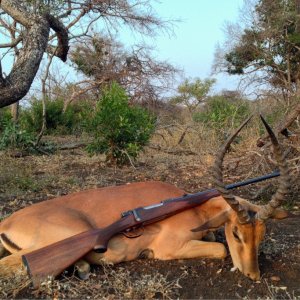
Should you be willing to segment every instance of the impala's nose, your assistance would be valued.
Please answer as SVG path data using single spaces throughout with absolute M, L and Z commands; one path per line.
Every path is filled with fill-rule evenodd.
M 249 277 L 251 280 L 255 281 L 258 281 L 260 278 L 260 273 L 254 272 L 256 273 L 248 273 L 246 274 L 248 278 Z

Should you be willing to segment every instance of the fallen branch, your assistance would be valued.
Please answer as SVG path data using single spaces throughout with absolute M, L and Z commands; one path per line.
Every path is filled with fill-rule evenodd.
M 148 145 L 148 148 L 164 152 L 170 154 L 178 155 L 182 154 L 189 155 L 199 155 L 195 152 L 190 150 L 171 150 L 164 148 L 161 147 L 157 145 Z
M 87 145 L 87 143 L 81 142 L 80 143 L 76 143 L 66 144 L 58 146 L 57 147 L 58 150 L 70 150 L 86 147 Z

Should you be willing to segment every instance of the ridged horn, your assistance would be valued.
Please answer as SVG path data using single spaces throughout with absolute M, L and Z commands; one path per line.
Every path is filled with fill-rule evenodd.
M 278 141 L 274 133 L 271 128 L 262 116 L 260 116 L 263 123 L 268 133 L 273 146 L 274 157 L 278 165 L 280 172 L 279 182 L 279 186 L 276 192 L 270 201 L 267 205 L 263 205 L 257 214 L 257 219 L 264 221 L 272 216 L 276 208 L 280 206 L 289 190 L 290 184 L 290 180 L 289 169 Z
M 216 188 L 221 195 L 235 212 L 236 212 L 240 223 L 243 224 L 250 222 L 250 217 L 248 213 L 245 208 L 240 205 L 238 201 L 235 197 L 230 191 L 226 189 L 223 180 L 223 168 L 222 166 L 224 157 L 230 145 L 234 139 L 246 124 L 252 119 L 252 114 L 227 140 L 223 146 L 220 149 L 217 154 L 215 162 L 213 169 L 213 181 Z

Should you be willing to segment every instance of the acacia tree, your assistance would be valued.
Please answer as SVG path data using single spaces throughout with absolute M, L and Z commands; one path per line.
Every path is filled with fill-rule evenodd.
M 152 8 L 149 0 L 78 0 L 74 1 L 50 0 L 0 0 L 0 30 L 5 39 L 0 45 L 0 108 L 16 102 L 24 97 L 29 90 L 39 68 L 42 59 L 45 52 L 52 54 L 66 62 L 70 42 L 78 39 L 87 34 L 94 23 L 99 22 L 111 30 L 115 29 L 124 24 L 143 34 L 153 35 L 157 29 L 166 28 L 167 23 L 156 16 Z M 4 58 L 9 55 L 15 56 L 8 73 L 4 72 L 2 63 Z
M 229 34 L 227 38 L 233 42 L 226 41 L 225 50 L 219 48 L 216 54 L 215 59 L 215 66 L 220 71 L 224 71 L 232 75 L 255 75 L 255 80 L 252 81 L 266 86 L 266 84 L 281 91 L 284 98 L 288 100 L 295 95 L 300 96 L 300 42 L 299 19 L 295 6 L 296 0 L 257 0 L 253 9 L 253 2 L 245 1 L 248 6 L 248 11 L 251 13 L 243 30 L 241 27 L 235 27 L 231 25 L 227 27 Z
M 208 98 L 208 95 L 211 89 L 215 82 L 215 79 L 209 79 L 209 78 L 202 80 L 199 78 L 195 78 L 193 82 L 192 80 L 186 79 L 179 85 L 177 89 L 178 95 L 170 99 L 171 103 L 184 105 L 188 110 L 191 117 L 192 118 L 197 109 L 202 103 L 203 105 Z
M 174 104 L 178 104 L 182 105 L 186 107 L 189 114 L 189 122 L 184 127 L 181 135 L 177 143 L 178 145 L 182 143 L 187 133 L 194 123 L 194 117 L 197 110 L 208 98 L 208 95 L 212 87 L 215 82 L 215 79 L 209 79 L 209 78 L 202 80 L 199 78 L 195 78 L 194 80 L 186 79 L 178 86 L 177 91 L 177 95 L 170 99 L 170 103 Z
M 152 57 L 150 49 L 145 46 L 136 45 L 130 50 L 125 49 L 124 45 L 111 38 L 101 37 L 98 35 L 84 38 L 75 48 L 71 53 L 70 57 L 76 68 L 80 73 L 84 74 L 86 78 L 77 84 L 82 87 L 79 91 L 75 91 L 69 99 L 70 102 L 84 93 L 93 93 L 97 100 L 102 90 L 113 82 L 116 82 L 123 87 L 131 98 L 131 101 L 148 103 L 160 99 L 163 93 L 168 87 L 171 80 L 176 71 L 174 67 L 167 62 L 159 61 Z

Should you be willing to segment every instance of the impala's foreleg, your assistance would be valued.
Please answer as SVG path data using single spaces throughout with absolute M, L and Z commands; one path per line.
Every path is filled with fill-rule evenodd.
M 81 259 L 75 263 L 74 266 L 74 267 L 77 272 L 78 277 L 83 280 L 85 280 L 89 278 L 90 272 L 90 265 L 86 260 L 82 259 Z
M 187 242 L 179 249 L 174 251 L 173 254 L 173 259 L 178 259 L 199 258 L 214 258 L 221 259 L 226 257 L 227 253 L 226 249 L 222 243 L 212 242 L 208 242 L 196 240 L 191 240 Z

